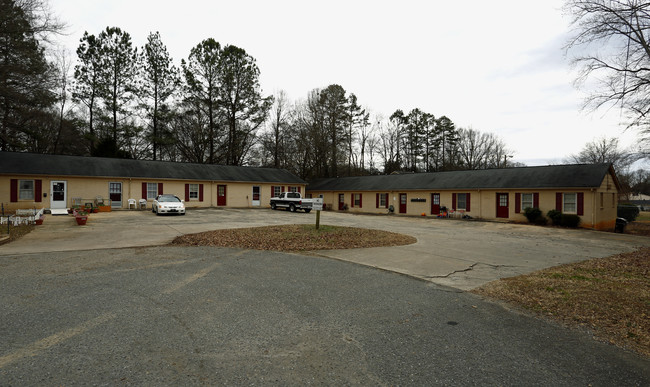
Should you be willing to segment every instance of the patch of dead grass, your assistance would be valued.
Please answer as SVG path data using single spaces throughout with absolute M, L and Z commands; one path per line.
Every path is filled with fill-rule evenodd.
M 650 221 L 638 221 L 638 220 L 628 224 L 625 229 L 625 233 L 628 234 L 647 236 L 650 236 Z
M 596 337 L 622 347 L 628 348 L 646 356 L 650 356 L 650 248 L 645 248 L 635 252 L 559 266 L 520 276 L 495 281 L 472 291 L 477 294 L 506 301 L 572 326 L 588 327 Z
M 171 244 L 178 245 L 203 246 L 232 247 L 263 250 L 290 251 L 302 251 L 336 249 L 362 248 L 411 244 L 417 242 L 416 238 L 401 234 L 378 230 L 322 225 L 317 231 L 314 225 L 282 225 L 251 228 L 219 230 L 181 236 L 174 239 Z

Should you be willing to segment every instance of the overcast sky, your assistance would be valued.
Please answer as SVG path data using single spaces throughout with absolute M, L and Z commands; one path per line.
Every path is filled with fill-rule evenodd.
M 69 24 L 68 35 L 60 40 L 73 54 L 83 33 L 99 34 L 106 26 L 116 26 L 130 33 L 135 46 L 144 46 L 148 33 L 158 31 L 177 65 L 202 40 L 211 37 L 223 44 L 231 44 L 243 48 L 256 59 L 261 72 L 261 85 L 266 95 L 283 88 L 292 100 L 304 99 L 310 90 L 336 83 L 357 96 L 360 104 L 375 114 L 388 116 L 400 108 L 406 113 L 416 107 L 437 116 L 447 115 L 457 126 L 498 134 L 513 151 L 514 160 L 533 165 L 556 163 L 581 150 L 585 143 L 604 136 L 619 137 L 623 146 L 631 146 L 637 137 L 634 131 L 623 132 L 620 109 L 591 113 L 580 110 L 585 94 L 572 86 L 575 76 L 562 49 L 569 33 L 569 18 L 562 14 L 562 0 L 428 1 L 362 1 L 358 0 L 300 1 L 263 0 L 254 1 L 144 0 L 50 0 L 53 12 Z

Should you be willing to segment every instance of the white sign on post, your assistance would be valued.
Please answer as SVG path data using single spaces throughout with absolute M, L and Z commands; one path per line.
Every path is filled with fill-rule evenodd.
M 313 210 L 320 211 L 323 209 L 323 198 L 315 198 L 313 204 Z

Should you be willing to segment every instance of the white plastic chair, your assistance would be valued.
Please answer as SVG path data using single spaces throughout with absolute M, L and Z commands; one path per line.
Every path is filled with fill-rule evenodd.
M 139 208 L 142 209 L 146 209 L 147 207 L 147 200 L 145 199 L 139 199 Z
M 131 209 L 136 209 L 136 200 L 134 199 L 128 199 L 128 208 Z

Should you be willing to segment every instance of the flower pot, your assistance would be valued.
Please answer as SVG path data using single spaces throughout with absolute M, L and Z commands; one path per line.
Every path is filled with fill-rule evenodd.
M 75 218 L 78 225 L 86 225 L 86 221 L 87 223 L 88 216 L 76 216 Z
M 98 205 L 99 212 L 111 212 L 111 206 L 109 205 L 100 205 L 99 207 Z
M 44 217 L 40 217 L 37 219 L 35 219 L 35 224 L 38 225 L 42 225 L 43 223 Z

